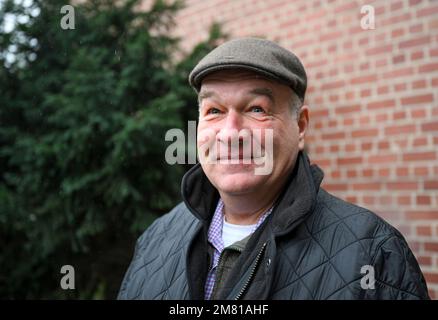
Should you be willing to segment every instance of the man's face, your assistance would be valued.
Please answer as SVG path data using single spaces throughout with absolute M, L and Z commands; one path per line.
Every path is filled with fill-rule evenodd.
M 226 70 L 217 72 L 207 76 L 203 81 L 199 95 L 200 104 L 197 147 L 200 155 L 208 144 L 210 149 L 215 151 L 213 164 L 200 160 L 203 170 L 210 181 L 221 193 L 236 195 L 248 193 L 259 193 L 278 188 L 278 184 L 284 182 L 294 166 L 298 152 L 304 148 L 304 136 L 308 120 L 307 106 L 302 107 L 301 116 L 297 117 L 291 106 L 293 91 L 285 85 L 261 77 L 253 72 L 233 70 Z M 264 165 L 271 168 L 267 174 L 256 174 L 256 169 Z M 254 154 L 255 144 L 260 147 L 262 159 L 270 163 L 260 164 L 260 154 Z M 241 132 L 249 133 L 249 138 L 237 138 L 235 132 Z M 245 161 L 241 158 L 245 155 L 250 155 Z M 244 143 L 243 139 L 250 140 L 250 144 Z M 233 139 L 241 143 L 232 144 Z M 205 137 L 212 137 L 213 132 L 213 138 L 209 140 Z

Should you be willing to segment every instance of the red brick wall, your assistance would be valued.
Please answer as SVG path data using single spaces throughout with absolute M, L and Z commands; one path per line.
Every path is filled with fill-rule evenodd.
M 325 170 L 325 188 L 340 197 L 373 210 L 396 226 L 408 240 L 421 265 L 433 298 L 438 299 L 438 164 L 437 157 L 438 135 L 438 1 L 405 0 L 353 1 L 338 0 L 332 1 L 311 0 L 293 1 L 238 0 L 234 1 L 214 0 L 187 0 L 185 9 L 179 13 L 177 34 L 182 37 L 186 50 L 206 38 L 209 26 L 213 21 L 222 22 L 225 30 L 232 38 L 244 36 L 262 36 L 275 41 L 296 53 L 301 59 L 307 70 L 309 82 L 306 102 L 310 107 L 311 126 L 308 141 L 310 158 Z M 375 7 L 375 30 L 362 30 L 360 7 L 366 3 Z

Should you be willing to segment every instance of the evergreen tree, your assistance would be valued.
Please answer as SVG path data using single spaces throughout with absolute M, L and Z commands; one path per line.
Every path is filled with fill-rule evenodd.
M 197 116 L 196 97 L 187 82 L 188 73 L 200 56 L 212 49 L 221 36 L 217 26 L 213 27 L 210 38 L 199 45 L 182 61 L 175 63 L 173 58 L 178 51 L 178 39 L 170 36 L 176 11 L 182 6 L 180 2 L 158 1 L 147 11 L 138 10 L 140 1 L 94 0 L 74 3 L 75 29 L 64 29 L 59 25 L 63 15 L 59 10 L 68 3 L 64 0 L 25 2 L 5 1 L 0 9 L 0 176 L 0 298 L 114 298 L 132 255 L 135 239 L 156 217 L 166 212 L 180 201 L 180 181 L 186 167 L 166 164 L 164 156 L 168 143 L 164 138 L 167 129 L 186 128 L 186 120 L 195 120 Z M 67 291 L 60 289 L 60 270 L 63 265 L 71 265 L 75 268 L 76 290 Z M 16 17 L 17 25 L 11 30 L 5 30 L 7 17 Z

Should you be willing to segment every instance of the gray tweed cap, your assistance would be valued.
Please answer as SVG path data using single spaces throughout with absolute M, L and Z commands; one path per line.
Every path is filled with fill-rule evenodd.
M 216 48 L 209 53 L 194 67 L 189 76 L 189 84 L 199 93 L 203 78 L 213 72 L 226 69 L 247 69 L 290 86 L 300 99 L 304 101 L 307 84 L 307 77 L 303 66 L 299 59 L 293 53 L 273 42 L 268 40 L 256 38 L 241 38 L 226 42 Z

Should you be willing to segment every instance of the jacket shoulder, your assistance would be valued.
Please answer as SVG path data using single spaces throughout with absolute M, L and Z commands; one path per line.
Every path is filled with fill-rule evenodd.
M 154 221 L 139 238 L 136 244 L 133 258 L 125 275 L 118 295 L 118 299 L 179 299 L 188 297 L 187 285 L 184 274 L 185 270 L 185 254 L 195 231 L 200 222 L 193 216 L 187 208 L 184 203 L 180 203 L 168 213 Z
M 368 209 L 356 205 L 343 200 L 329 193 L 321 188 L 318 195 L 314 213 L 310 218 L 308 223 L 311 227 L 311 233 L 319 232 L 328 227 L 337 227 L 338 232 L 349 232 L 355 239 L 371 239 L 375 244 L 388 238 L 393 236 L 403 238 L 400 232 L 381 217 Z
M 198 221 L 190 212 L 186 206 L 183 202 L 182 202 L 175 206 L 172 210 L 166 214 L 156 219 L 143 233 L 139 238 L 136 245 L 141 247 L 143 243 L 147 243 L 154 239 L 156 241 L 165 237 L 168 241 L 170 236 L 171 239 L 175 236 L 182 236 L 186 232 Z
M 356 276 L 360 277 L 362 266 L 371 266 L 374 271 L 376 290 L 361 290 L 360 297 L 371 299 L 428 299 L 427 287 L 419 266 L 407 242 L 401 233 L 393 226 L 373 212 L 369 210 L 345 201 L 330 194 L 321 188 L 314 214 L 311 220 L 307 222 L 309 230 L 320 243 L 329 243 L 331 247 L 325 246 L 332 257 L 341 256 L 345 259 L 350 259 L 350 263 L 356 271 Z M 359 262 L 354 267 L 353 261 Z

